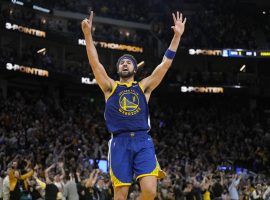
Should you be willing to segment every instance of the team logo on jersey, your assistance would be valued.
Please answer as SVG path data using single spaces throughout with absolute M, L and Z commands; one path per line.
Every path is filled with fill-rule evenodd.
M 141 110 L 139 106 L 139 96 L 137 92 L 133 90 L 125 90 L 119 93 L 119 112 L 120 112 L 125 115 L 133 115 L 137 114 Z

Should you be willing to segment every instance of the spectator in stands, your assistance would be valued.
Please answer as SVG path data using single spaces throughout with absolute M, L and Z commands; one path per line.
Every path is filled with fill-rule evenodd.
M 230 196 L 232 200 L 239 200 L 239 197 L 238 186 L 240 182 L 241 178 L 241 176 L 239 176 L 235 174 L 236 175 L 233 175 L 230 186 L 229 185 L 229 190 Z

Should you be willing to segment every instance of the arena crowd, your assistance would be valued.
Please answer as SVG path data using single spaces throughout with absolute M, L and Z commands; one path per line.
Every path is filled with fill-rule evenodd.
M 21 91 L 14 91 L 5 99 L 1 96 L 0 129 L 0 141 L 1 197 L 7 200 L 9 195 L 12 200 L 23 199 L 112 199 L 112 188 L 108 173 L 97 169 L 98 163 L 88 161 L 91 159 L 96 161 L 107 158 L 108 142 L 110 135 L 106 130 L 103 117 L 103 100 L 97 98 L 75 97 L 58 98 L 44 93 Z M 167 177 L 159 182 L 157 199 L 269 199 L 270 184 L 269 175 L 269 123 L 259 109 L 253 110 L 246 105 L 239 107 L 238 100 L 213 100 L 198 102 L 184 102 L 180 104 L 173 99 L 168 102 L 155 98 L 150 103 L 152 129 L 150 133 L 153 137 L 156 148 L 156 153 L 160 164 L 167 173 Z M 140 190 L 138 185 L 135 181 L 130 190 L 129 199 L 137 199 Z

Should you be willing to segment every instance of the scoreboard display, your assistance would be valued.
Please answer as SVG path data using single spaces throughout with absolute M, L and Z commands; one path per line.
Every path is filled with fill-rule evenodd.
M 254 50 L 236 49 L 220 49 L 216 50 L 202 49 L 189 49 L 189 55 L 205 55 L 212 56 L 231 57 L 239 57 L 246 58 L 250 57 L 257 58 L 265 58 L 269 57 L 270 59 L 270 51 L 268 50 Z

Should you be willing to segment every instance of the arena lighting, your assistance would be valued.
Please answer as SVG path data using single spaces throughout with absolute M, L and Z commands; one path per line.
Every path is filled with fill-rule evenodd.
M 243 88 L 239 85 L 234 85 L 233 88 Z
M 50 13 L 50 10 L 46 8 L 41 7 L 36 5 L 33 5 L 33 9 L 36 10 L 47 13 Z
M 247 51 L 246 54 L 246 56 L 252 56 L 253 54 L 253 52 L 249 51 Z
M 222 87 L 201 87 L 185 86 L 181 86 L 181 92 L 185 93 L 189 93 L 193 92 L 198 93 L 224 93 L 224 88 Z
M 97 84 L 96 79 L 91 80 L 89 77 L 81 77 L 81 83 L 84 84 L 92 85 Z
M 41 7 L 36 5 L 34 5 L 31 7 L 35 10 L 41 11 L 42 12 L 49 13 L 52 11 L 46 8 Z M 24 6 L 24 3 L 20 1 L 16 0 L 11 0 L 12 3 L 15 4 L 19 5 Z
M 46 52 L 46 48 L 43 48 L 37 51 L 38 54 L 41 53 L 44 55 Z
M 146 62 L 142 61 L 137 65 L 138 67 L 139 68 L 140 68 L 144 66 L 146 64 L 144 63 Z
M 142 47 L 127 45 L 123 44 L 111 43 L 99 41 L 94 41 L 94 45 L 97 46 L 98 46 L 102 48 L 112 49 L 124 51 L 135 52 L 139 53 L 143 53 L 143 49 Z M 82 45 L 85 46 L 86 44 L 84 39 L 78 39 L 78 45 Z
M 18 65 L 19 64 L 6 63 L 6 69 L 10 71 L 13 70 L 15 71 L 19 71 L 23 73 L 30 74 L 43 77 L 47 77 L 49 76 L 49 72 L 47 70 L 37 69 L 39 68 L 34 68 L 26 66 Z
M 16 30 L 23 33 L 31 35 L 38 37 L 42 37 L 45 38 L 46 36 L 46 32 L 30 28 L 22 26 L 16 24 L 12 24 L 8 22 L 6 22 L 5 27 L 7 30 L 11 30 L 15 31 Z
M 244 65 L 240 68 L 240 72 L 245 72 L 246 65 Z
M 13 4 L 17 4 L 23 6 L 25 4 L 23 2 L 16 0 L 12 0 L 11 1 Z
M 262 57 L 270 57 L 270 51 L 263 51 L 259 52 L 259 55 Z

